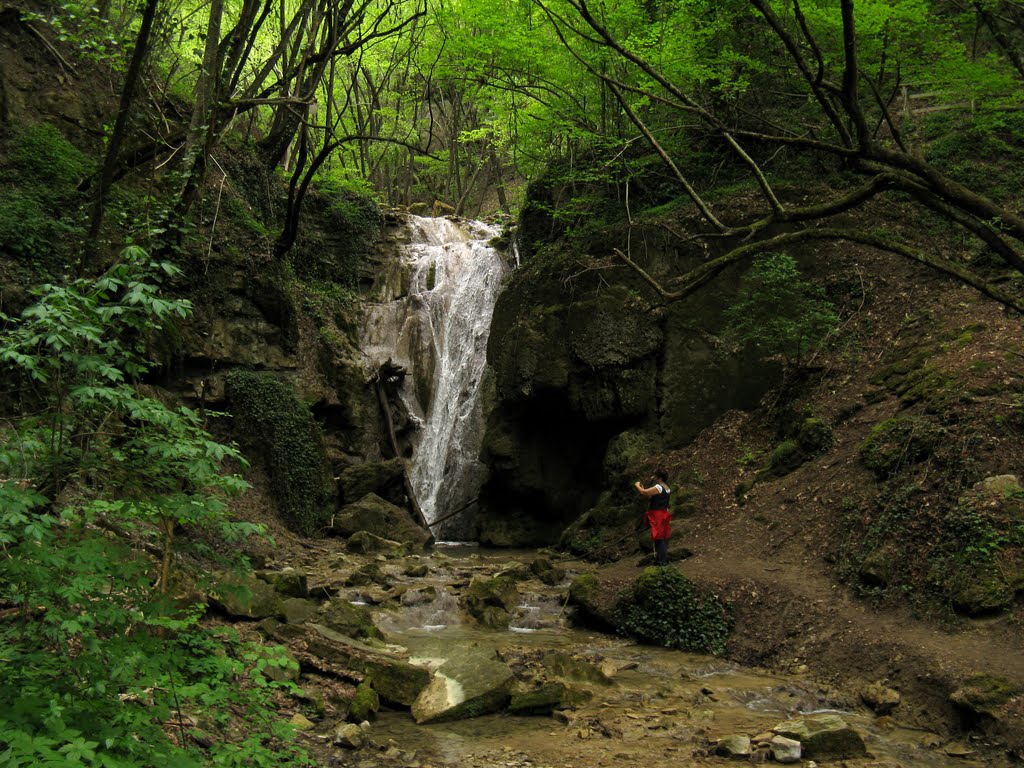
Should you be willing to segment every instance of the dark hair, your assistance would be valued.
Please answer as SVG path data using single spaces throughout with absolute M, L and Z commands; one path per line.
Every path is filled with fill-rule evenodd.
M 662 468 L 659 468 L 654 471 L 654 477 L 662 481 L 667 483 L 669 479 L 668 474 L 666 470 Z

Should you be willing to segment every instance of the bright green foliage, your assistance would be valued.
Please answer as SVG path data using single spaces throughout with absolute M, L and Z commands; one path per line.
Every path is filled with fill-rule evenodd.
M 805 279 L 794 259 L 787 254 L 769 253 L 757 258 L 744 279 L 739 299 L 726 312 L 727 320 L 726 335 L 739 343 L 752 345 L 762 357 L 781 356 L 788 366 L 800 367 L 812 351 L 821 344 L 838 323 L 838 318 L 820 288 Z
M 292 387 L 268 374 L 238 370 L 228 376 L 228 391 L 233 413 L 244 433 L 263 436 L 259 448 L 263 456 L 282 518 L 289 528 L 304 535 L 313 534 L 323 526 L 332 509 L 331 483 L 319 428 L 308 407 L 298 399 Z
M 650 567 L 621 594 L 615 609 L 619 628 L 640 641 L 689 651 L 717 654 L 723 654 L 731 627 L 729 619 L 723 606 L 716 597 L 699 589 L 675 568 Z
M 131 22 L 130 17 L 121 19 L 119 24 L 107 14 L 101 14 L 98 8 L 89 3 L 71 2 L 56 3 L 51 14 L 25 13 L 25 19 L 49 24 L 58 40 L 73 47 L 81 59 L 96 62 L 106 62 L 119 69 L 124 50 L 130 46 L 134 33 L 125 22 Z
M 0 458 L 0 466 L 8 476 L 30 479 L 53 500 L 71 484 L 89 483 L 101 493 L 102 503 L 131 509 L 132 516 L 203 523 L 223 512 L 222 502 L 206 491 L 236 492 L 245 486 L 237 477 L 220 475 L 219 466 L 226 458 L 239 458 L 236 449 L 216 442 L 206 433 L 197 414 L 187 407 L 172 408 L 153 397 L 144 396 L 133 383 L 152 366 L 146 358 L 147 341 L 170 319 L 185 317 L 190 311 L 189 301 L 161 297 L 160 280 L 179 273 L 169 262 L 154 263 L 140 247 L 126 248 L 120 261 L 97 279 L 77 279 L 65 285 L 47 284 L 34 291 L 37 300 L 0 335 L 0 363 L 21 378 L 22 412 L 34 414 L 21 419 Z
M 176 602 L 166 595 L 174 527 L 180 523 L 202 527 L 236 539 L 254 529 L 228 522 L 223 497 L 245 487 L 238 477 L 219 474 L 225 458 L 239 458 L 235 449 L 213 441 L 195 414 L 145 395 L 131 382 L 147 370 L 146 343 L 168 320 L 188 314 L 188 302 L 161 296 L 160 278 L 177 274 L 172 264 L 153 262 L 141 249 L 131 248 L 101 277 L 36 289 L 36 302 L 17 319 L 6 318 L 0 344 L 4 379 L 21 389 L 21 416 L 8 421 L 0 457 L 0 603 L 17 611 L 0 622 L 0 764 L 15 766 L 128 766 L 283 765 L 303 758 L 274 731 L 270 694 L 273 689 L 243 643 L 198 626 L 204 607 Z M 135 528 L 138 536 L 163 535 L 165 567 L 161 569 L 159 590 L 154 587 L 154 563 L 106 530 Z M 221 745 L 206 754 L 183 733 L 189 727 L 164 728 L 188 714 L 209 720 Z M 257 735 L 235 744 L 226 730 L 232 717 L 242 718 Z

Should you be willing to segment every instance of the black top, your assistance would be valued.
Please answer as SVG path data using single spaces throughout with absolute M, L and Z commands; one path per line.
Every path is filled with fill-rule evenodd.
M 659 494 L 650 497 L 649 506 L 649 510 L 664 510 L 669 508 L 669 495 L 672 491 L 668 487 L 660 484 L 655 484 L 655 488 L 659 490 Z

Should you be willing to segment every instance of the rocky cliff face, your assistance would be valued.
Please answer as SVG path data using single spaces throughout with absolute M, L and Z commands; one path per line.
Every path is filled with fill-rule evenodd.
M 688 300 L 665 306 L 622 261 L 596 260 L 591 256 L 610 254 L 612 244 L 628 248 L 629 232 L 610 225 L 601 240 L 586 244 L 587 257 L 573 255 L 579 247 L 560 237 L 559 226 L 528 204 L 523 220 L 524 267 L 516 271 L 496 307 L 488 356 L 495 373 L 494 399 L 484 445 L 484 459 L 492 470 L 484 490 L 481 541 L 494 545 L 553 542 L 567 524 L 590 508 L 622 505 L 630 491 L 624 471 L 636 471 L 636 461 L 623 459 L 623 444 L 684 445 L 726 410 L 754 405 L 772 380 L 748 360 L 719 350 L 714 334 L 723 324 L 722 314 L 736 285 L 736 276 L 726 276 L 712 288 Z M 670 263 L 692 263 L 703 254 L 682 252 L 669 245 L 664 233 L 650 227 L 633 231 L 632 241 L 645 243 L 641 253 L 632 254 L 650 274 L 666 275 Z

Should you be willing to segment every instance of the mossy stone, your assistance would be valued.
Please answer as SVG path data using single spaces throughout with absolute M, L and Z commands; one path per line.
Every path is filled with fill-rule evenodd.
M 613 681 L 592 663 L 577 655 L 563 651 L 550 651 L 543 656 L 541 663 L 546 673 L 552 676 L 578 682 L 602 686 L 609 686 Z
M 389 579 L 377 563 L 371 562 L 359 567 L 346 578 L 344 584 L 348 587 L 368 586 L 372 584 L 376 584 L 387 587 L 390 583 Z
M 591 699 L 592 695 L 589 691 L 572 687 L 561 681 L 549 681 L 532 687 L 520 686 L 513 689 L 508 707 L 509 712 L 522 715 L 545 715 L 556 711 L 575 708 Z
M 932 455 L 943 433 L 940 427 L 927 419 L 919 417 L 897 417 L 883 422 L 874 427 L 859 449 L 861 459 L 867 468 L 872 470 L 878 479 L 887 479 L 904 467 L 920 462 Z
M 358 684 L 355 695 L 349 705 L 348 719 L 353 722 L 358 723 L 375 719 L 380 708 L 380 696 L 367 682 Z
M 281 598 L 271 585 L 253 576 L 243 581 L 233 575 L 223 575 L 211 597 L 211 601 L 231 617 L 252 619 L 275 618 L 284 617 Z
M 371 613 L 365 606 L 355 605 L 346 600 L 339 598 L 335 598 L 324 605 L 319 612 L 318 623 L 349 638 L 383 639 L 383 633 L 374 625 Z
M 272 571 L 265 570 L 256 572 L 257 577 L 269 584 L 280 594 L 285 597 L 304 598 L 308 596 L 308 578 L 306 572 L 290 568 Z
M 498 629 L 507 628 L 511 612 L 519 604 L 519 595 L 514 577 L 505 575 L 501 575 L 491 578 L 475 577 L 460 600 L 468 613 L 486 626 Z
M 954 609 L 960 614 L 976 617 L 995 614 L 1007 609 L 1014 601 L 1016 591 L 1008 583 L 1002 572 L 993 563 L 977 563 L 962 569 L 955 574 L 949 586 L 950 599 Z
M 358 501 L 342 507 L 335 516 L 331 528 L 332 532 L 349 537 L 357 532 L 365 531 L 383 539 L 391 540 L 421 548 L 431 540 L 431 534 L 416 524 L 408 512 L 373 493 L 368 493 Z
M 968 727 L 973 727 L 986 721 L 996 720 L 1000 718 L 1002 708 L 1012 699 L 1021 693 L 1020 687 L 1001 677 L 987 674 L 978 674 L 964 680 L 960 687 L 950 695 L 949 700 L 957 709 L 965 720 Z
M 796 439 L 801 449 L 809 456 L 819 454 L 827 450 L 833 445 L 835 440 L 832 428 L 824 421 L 815 417 L 809 417 L 804 419 L 799 428 Z
M 340 474 L 338 482 L 343 503 L 352 503 L 364 498 L 371 493 L 395 505 L 402 505 L 405 501 L 404 475 L 405 471 L 404 461 L 398 457 L 386 461 L 357 463 L 345 468 Z

